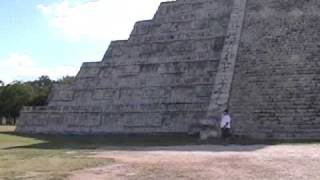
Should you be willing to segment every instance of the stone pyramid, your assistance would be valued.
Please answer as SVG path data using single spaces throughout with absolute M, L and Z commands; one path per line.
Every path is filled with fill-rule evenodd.
M 22 111 L 17 123 L 17 131 L 27 133 L 96 134 L 189 133 L 198 133 L 201 127 L 203 136 L 218 136 L 217 125 L 222 111 L 229 107 L 233 120 L 233 134 L 261 138 L 276 138 L 280 139 L 295 138 L 320 138 L 320 0 L 177 0 L 175 1 L 162 3 L 152 20 L 137 22 L 128 40 L 116 41 L 111 43 L 101 62 L 91 62 L 83 64 L 72 85 L 54 86 L 48 106 L 44 107 L 25 107 Z

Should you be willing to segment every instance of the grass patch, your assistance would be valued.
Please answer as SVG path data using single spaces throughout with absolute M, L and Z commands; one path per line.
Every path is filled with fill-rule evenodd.
M 110 135 L 106 136 L 102 135 L 92 136 L 70 135 L 33 135 L 14 133 L 15 128 L 11 126 L 0 126 L 0 179 L 10 180 L 21 179 L 33 179 L 37 180 L 44 179 L 65 179 L 70 172 L 82 169 L 110 164 L 115 161 L 112 159 L 101 159 L 91 158 L 87 155 L 94 150 L 102 148 L 105 149 L 116 149 L 123 150 L 127 149 L 134 150 L 133 147 L 156 146 L 167 146 L 190 145 L 195 145 L 200 143 L 197 137 L 190 137 L 186 135 L 156 135 L 152 136 L 130 135 Z
M 192 137 L 180 134 L 170 135 L 129 135 L 110 135 L 106 136 L 102 135 L 92 136 L 68 135 L 33 135 L 19 134 L 14 132 L 15 127 L 9 126 L 0 126 L 0 179 L 48 179 L 64 179 L 72 171 L 113 163 L 114 159 L 97 159 L 88 157 L 88 153 L 101 148 L 105 150 L 109 148 L 113 150 L 140 150 L 135 147 L 156 146 L 181 146 L 188 145 L 211 144 L 221 145 L 227 143 L 218 139 L 207 141 L 199 141 L 198 136 Z M 227 144 L 238 144 L 242 145 L 263 144 L 269 144 L 298 143 L 319 143 L 319 141 L 312 140 L 310 141 L 267 141 L 250 139 L 237 137 L 230 140 Z M 150 169 L 151 174 L 154 169 Z
M 68 141 L 64 142 L 63 139 L 59 139 L 60 141 L 55 147 L 55 144 L 44 139 L 39 139 L 35 137 L 25 137 L 13 134 L 14 127 L 0 127 L 0 179 L 8 180 L 23 179 L 33 179 L 37 180 L 44 179 L 65 179 L 69 172 L 86 168 L 95 167 L 101 165 L 105 165 L 114 161 L 111 159 L 101 159 L 89 158 L 87 155 L 87 150 L 83 149 L 79 150 L 78 149 L 74 150 L 60 148 L 62 144 L 66 145 Z M 52 149 L 37 148 L 38 144 L 51 144 Z
M 89 158 L 88 153 L 100 148 L 107 149 L 109 148 L 114 150 L 114 148 L 121 150 L 129 149 L 132 150 L 132 147 L 159 146 L 195 145 L 200 143 L 197 137 L 190 137 L 186 135 L 156 135 L 152 136 L 130 135 L 110 135 L 106 136 L 102 135 L 92 136 L 70 135 L 31 135 L 15 133 L 14 130 L 15 128 L 11 126 L 0 126 L 0 179 L 37 179 L 65 179 L 70 172 L 73 171 L 97 166 L 110 164 L 115 161 L 112 159 L 103 159 Z
M 82 169 L 96 166 L 101 165 L 106 162 L 101 159 L 99 160 L 91 158 L 87 158 L 80 153 L 76 153 L 71 155 L 66 152 L 62 151 L 55 150 L 51 151 L 47 150 L 42 150 L 40 153 L 39 150 L 32 150 L 30 149 L 26 150 L 22 150 L 1 151 L 0 158 L 0 179 L 11 179 L 9 178 L 18 179 L 26 179 L 27 177 L 33 179 L 41 179 L 45 177 L 48 179 L 63 179 L 59 177 L 66 177 L 69 172 Z

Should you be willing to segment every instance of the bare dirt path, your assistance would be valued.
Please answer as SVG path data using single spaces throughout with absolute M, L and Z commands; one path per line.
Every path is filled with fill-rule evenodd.
M 103 180 L 107 179 L 118 180 L 123 180 L 166 179 L 194 179 L 201 180 L 216 179 L 231 180 L 235 179 L 240 180 L 261 179 L 270 180 L 288 180 L 320 180 L 320 144 L 309 144 L 307 145 L 284 145 L 266 146 L 262 145 L 248 146 L 217 146 L 213 145 L 195 146 L 159 147 L 145 148 L 130 148 L 130 150 L 103 150 L 95 152 L 95 157 L 100 158 L 111 158 L 115 159 L 115 163 L 111 165 L 74 172 L 70 175 L 70 180 Z

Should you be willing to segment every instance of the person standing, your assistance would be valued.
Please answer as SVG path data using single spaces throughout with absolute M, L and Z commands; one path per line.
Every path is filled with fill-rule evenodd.
M 230 117 L 228 109 L 226 109 L 223 113 L 221 120 L 220 126 L 222 134 L 222 139 L 226 139 L 230 137 L 231 135 L 231 117 Z

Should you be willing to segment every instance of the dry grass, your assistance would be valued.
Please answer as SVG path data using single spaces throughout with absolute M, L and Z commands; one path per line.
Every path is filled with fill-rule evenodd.
M 35 138 L 23 137 L 12 133 L 14 127 L 7 127 L 0 127 L 0 179 L 8 180 L 21 179 L 33 179 L 37 180 L 48 179 L 65 179 L 71 171 L 73 171 L 107 164 L 112 162 L 112 159 L 107 159 L 87 158 L 87 150 L 81 150 L 59 149 L 58 145 L 55 149 L 53 144 L 51 143 L 52 149 L 39 148 L 35 145 L 48 142 Z M 60 142 L 61 145 L 64 142 Z
M 284 179 L 301 180 L 320 180 L 320 144 L 316 142 L 297 142 L 293 143 L 275 142 L 269 142 L 270 145 L 253 145 L 258 142 L 237 139 L 232 143 L 248 145 L 232 145 L 224 146 L 218 142 L 210 142 L 217 145 L 206 145 L 198 141 L 197 137 L 171 136 L 63 136 L 27 135 L 13 133 L 14 127 L 0 127 L 0 179 L 33 179 L 37 180 L 58 179 L 85 180 L 103 180 L 107 179 L 118 180 L 181 179 L 179 180 L 190 179 L 205 180 L 209 179 L 240 180 L 263 179 L 280 180 Z

